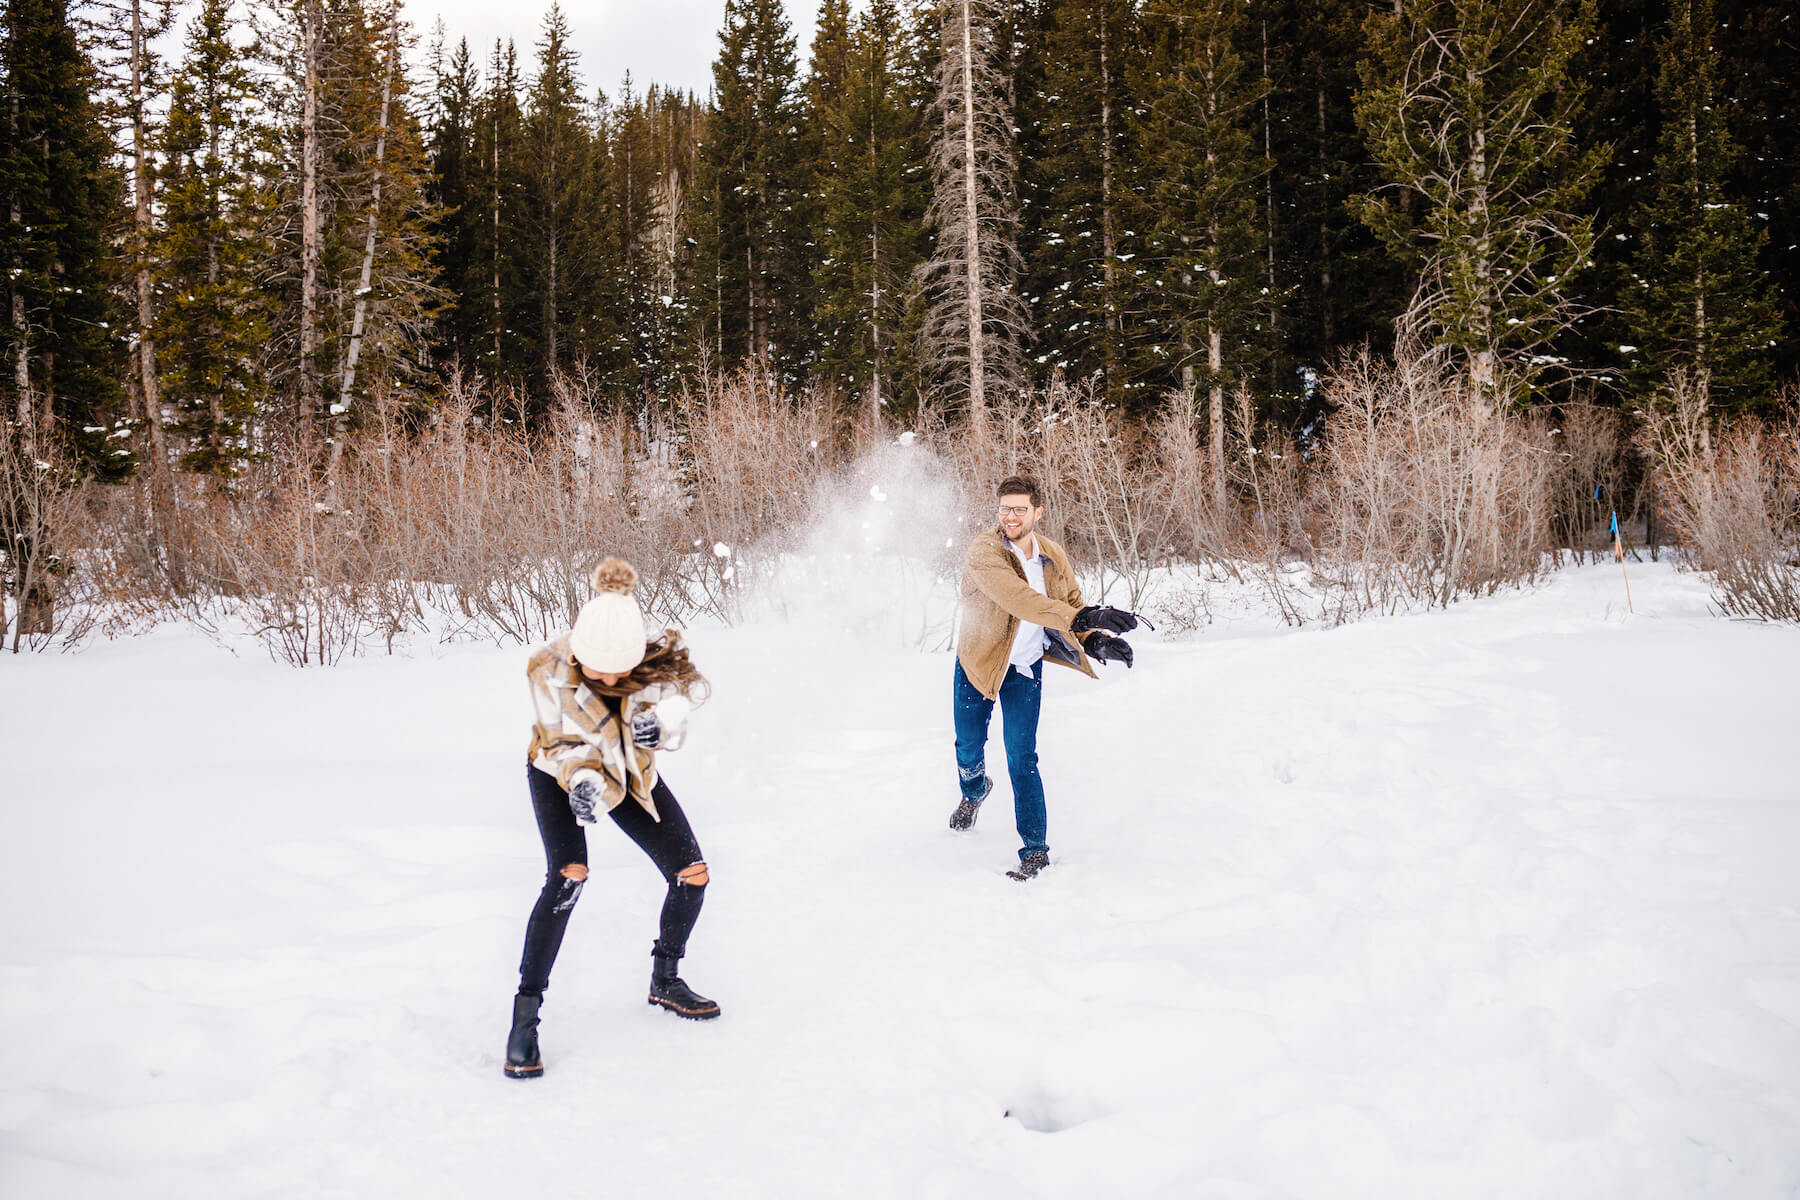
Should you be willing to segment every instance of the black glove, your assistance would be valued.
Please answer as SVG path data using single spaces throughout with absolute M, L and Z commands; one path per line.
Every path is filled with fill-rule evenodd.
M 653 749 L 660 745 L 662 737 L 662 729 L 655 713 L 645 712 L 634 715 L 631 720 L 632 741 L 638 748 Z
M 1131 632 L 1141 623 L 1150 629 L 1155 628 L 1137 613 L 1106 606 L 1089 606 L 1079 610 L 1071 622 L 1071 633 L 1081 633 L 1090 630 L 1103 630 L 1112 634 L 1121 634 Z
M 1102 632 L 1094 632 L 1082 644 L 1087 656 L 1098 662 L 1117 661 L 1125 664 L 1129 670 L 1133 662 L 1133 652 L 1129 644 L 1122 639 Z
M 581 780 L 569 790 L 569 801 L 572 812 L 580 822 L 590 824 L 596 823 L 596 808 L 601 802 L 602 798 L 599 786 L 592 778 Z

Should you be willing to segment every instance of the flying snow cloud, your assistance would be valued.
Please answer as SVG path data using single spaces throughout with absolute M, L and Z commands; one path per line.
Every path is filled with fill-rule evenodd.
M 776 569 L 745 598 L 745 614 L 802 622 L 889 647 L 936 649 L 948 644 L 954 612 L 959 553 L 970 531 L 953 466 L 906 433 L 863 454 L 816 500 L 813 522 Z

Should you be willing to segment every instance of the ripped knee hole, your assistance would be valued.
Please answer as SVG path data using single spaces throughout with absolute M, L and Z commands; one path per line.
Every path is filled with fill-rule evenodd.
M 578 882 L 585 881 L 588 877 L 588 868 L 585 864 L 577 863 L 572 863 L 565 866 L 561 872 L 562 877 Z
M 677 875 L 677 881 L 695 887 L 704 887 L 709 881 L 707 865 L 702 862 L 694 864 L 682 869 Z

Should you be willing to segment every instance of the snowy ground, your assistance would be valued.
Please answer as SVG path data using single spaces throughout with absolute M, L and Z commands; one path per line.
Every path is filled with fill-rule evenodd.
M 1028 886 L 1004 878 L 1016 847 L 1004 781 L 972 834 L 951 834 L 950 659 L 801 621 L 693 634 L 718 693 L 665 769 L 706 846 L 715 881 L 684 973 L 725 1007 L 722 1021 L 687 1024 L 643 1003 L 660 880 L 610 824 L 591 835 L 594 868 L 544 1007 L 545 1078 L 507 1081 L 499 1063 L 524 918 L 542 873 L 522 780 L 527 714 L 520 649 L 432 648 L 303 673 L 175 631 L 0 665 L 0 1195 L 9 1200 L 163 1197 L 507 1197 L 533 1193 L 635 1197 L 1621 1197 L 1793 1197 L 1800 1191 L 1800 794 L 1793 732 L 1800 632 L 1712 618 L 1700 580 L 1634 564 L 1635 617 L 1624 616 L 1616 566 L 1565 571 L 1540 590 L 1328 631 L 1222 621 L 1183 641 L 1139 638 L 1139 666 L 1091 682 L 1058 670 L 1047 688 L 1042 742 L 1055 866 Z

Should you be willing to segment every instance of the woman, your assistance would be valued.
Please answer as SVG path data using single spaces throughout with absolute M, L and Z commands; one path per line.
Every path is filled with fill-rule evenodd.
M 538 1010 L 570 915 L 588 875 L 585 825 L 605 813 L 650 857 L 668 882 L 653 959 L 649 1001 L 692 1020 L 718 1017 L 719 1005 L 693 992 L 676 971 L 701 908 L 708 879 L 706 863 L 684 813 L 655 768 L 655 750 L 679 748 L 689 708 L 705 699 L 708 688 L 674 629 L 648 642 L 643 616 L 631 593 L 638 575 L 628 563 L 609 556 L 593 574 L 596 596 L 583 606 L 571 631 L 533 652 L 527 669 L 536 716 L 527 769 L 530 793 L 547 860 L 546 880 L 528 922 L 504 1070 L 509 1077 L 530 1078 L 543 1074 L 537 1041 Z

